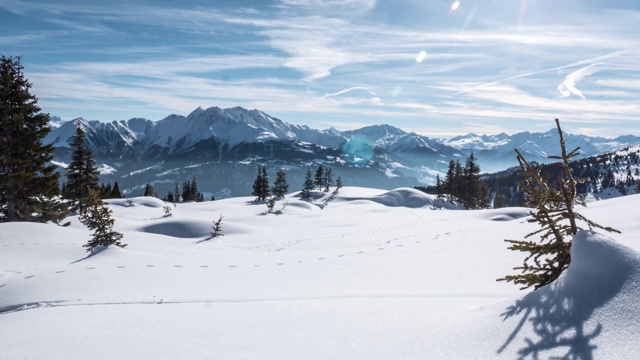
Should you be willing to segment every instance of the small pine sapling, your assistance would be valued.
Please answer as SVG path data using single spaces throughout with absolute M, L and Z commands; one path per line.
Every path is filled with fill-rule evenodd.
M 527 206 L 535 209 L 529 213 L 533 217 L 527 221 L 539 224 L 540 229 L 527 234 L 525 239 L 535 235 L 541 235 L 538 241 L 504 240 L 511 244 L 509 250 L 528 252 L 521 266 L 513 269 L 520 270 L 520 274 L 506 276 L 496 280 L 511 282 L 522 286 L 522 290 L 533 286 L 535 290 L 556 280 L 569 265 L 571 258 L 570 254 L 571 242 L 569 238 L 575 235 L 579 228 L 576 221 L 585 222 L 590 229 L 599 228 L 609 232 L 620 232 L 610 227 L 604 227 L 595 223 L 576 212 L 574 208 L 575 204 L 586 206 L 576 191 L 576 184 L 586 179 L 573 179 L 569 165 L 569 160 L 579 154 L 579 147 L 567 153 L 564 139 L 558 118 L 556 123 L 560 139 L 562 156 L 552 156 L 548 158 L 560 160 L 558 164 L 562 171 L 555 184 L 549 182 L 549 176 L 542 176 L 542 167 L 535 167 L 528 162 L 517 149 L 515 150 L 520 167 L 519 172 L 525 179 L 518 183 L 527 196 Z
M 269 213 L 273 212 L 274 207 L 276 203 L 276 197 L 274 196 L 269 196 L 271 197 L 267 198 L 266 202 L 268 210 Z
M 171 216 L 172 214 L 172 210 L 171 206 L 167 203 L 165 202 L 163 206 L 163 210 L 166 217 Z
M 211 238 L 215 238 L 217 237 L 224 236 L 224 234 L 222 234 L 222 222 L 223 216 L 220 216 L 218 220 L 213 222 L 211 234 Z
M 88 200 L 87 206 L 79 216 L 80 222 L 85 225 L 88 229 L 93 231 L 92 238 L 87 244 L 83 245 L 88 252 L 92 252 L 98 247 L 113 245 L 124 248 L 128 246 L 120 241 L 123 237 L 123 234 L 113 230 L 115 220 L 111 217 L 112 212 L 100 198 L 97 190 L 89 189 Z

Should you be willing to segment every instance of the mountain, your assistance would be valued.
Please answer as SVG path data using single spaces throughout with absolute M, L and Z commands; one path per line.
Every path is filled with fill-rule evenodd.
M 543 133 L 535 133 L 525 132 L 508 135 L 503 133 L 495 135 L 481 135 L 471 134 L 455 137 L 444 141 L 445 144 L 465 153 L 474 152 L 483 170 L 487 172 L 493 172 L 502 170 L 510 166 L 518 166 L 514 152 L 516 148 L 530 161 L 542 163 L 549 162 L 548 155 L 560 155 L 557 151 L 559 142 L 559 136 L 556 128 Z M 615 150 L 624 147 L 640 143 L 640 137 L 627 135 L 612 139 L 565 133 L 564 138 L 568 150 L 580 147 L 580 154 L 577 158 L 583 158 Z
M 87 136 L 87 143 L 100 167 L 103 183 L 119 181 L 120 188 L 130 195 L 138 195 L 148 182 L 154 186 L 159 196 L 163 196 L 177 184 L 196 177 L 201 189 L 210 195 L 225 196 L 249 195 L 257 164 L 265 164 L 272 177 L 278 168 L 284 168 L 292 190 L 301 187 L 307 170 L 321 165 L 333 168 L 335 176 L 340 176 L 344 184 L 382 188 L 389 188 L 435 183 L 436 175 L 444 173 L 450 160 L 455 159 L 462 161 L 473 151 L 484 172 L 494 172 L 516 165 L 513 149 L 518 148 L 532 161 L 545 162 L 548 149 L 557 149 L 558 137 L 554 130 L 544 133 L 501 134 L 492 136 L 471 134 L 446 140 L 431 138 L 406 131 L 390 125 L 375 125 L 343 132 L 333 129 L 319 130 L 303 125 L 290 124 L 258 110 L 248 110 L 240 107 L 228 108 L 211 107 L 207 109 L 197 108 L 187 116 L 171 115 L 159 121 L 138 118 L 110 122 L 92 121 L 79 118 L 65 123 L 54 117 L 52 123 L 52 130 L 44 141 L 55 145 L 55 162 L 63 168 L 70 160 L 70 143 L 77 123 L 83 127 Z M 595 137 L 566 134 L 568 147 L 582 146 L 584 156 L 599 154 L 607 150 L 640 142 L 640 138 L 631 135 L 612 140 Z

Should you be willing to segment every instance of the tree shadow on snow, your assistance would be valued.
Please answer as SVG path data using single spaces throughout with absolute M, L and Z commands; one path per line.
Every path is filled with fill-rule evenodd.
M 593 352 L 597 347 L 594 342 L 603 329 L 601 323 L 587 325 L 587 321 L 597 306 L 588 303 L 576 297 L 555 295 L 550 292 L 543 293 L 536 290 L 509 307 L 502 315 L 505 320 L 511 317 L 521 315 L 521 319 L 504 344 L 497 352 L 502 353 L 518 335 L 523 328 L 528 326 L 532 328 L 533 335 L 524 337 L 524 344 L 518 351 L 518 359 L 529 359 L 549 358 L 553 355 L 558 359 L 593 359 Z
M 566 359 L 593 359 L 597 339 L 603 330 L 602 324 L 590 319 L 594 312 L 611 300 L 619 293 L 626 281 L 630 279 L 633 268 L 623 261 L 616 261 L 613 255 L 604 268 L 594 269 L 603 264 L 576 264 L 578 269 L 570 267 L 564 275 L 555 282 L 530 293 L 507 308 L 502 315 L 505 321 L 512 317 L 521 316 L 518 323 L 498 352 L 502 353 L 516 338 L 525 340 L 518 352 L 518 359 L 536 359 L 543 358 Z M 590 259 L 580 259 L 581 263 Z
M 74 264 L 85 260 L 90 258 L 100 253 L 108 248 L 108 246 L 100 246 L 98 247 L 97 247 L 92 251 L 85 257 L 75 261 L 74 261 L 69 264 Z

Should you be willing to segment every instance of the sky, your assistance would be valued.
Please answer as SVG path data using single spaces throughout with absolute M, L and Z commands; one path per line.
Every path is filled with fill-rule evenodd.
M 171 114 L 187 115 L 196 108 L 240 106 L 263 111 L 287 122 L 322 129 L 331 127 L 347 130 L 375 124 L 387 124 L 432 137 L 449 137 L 466 133 L 489 134 L 545 131 L 554 127 L 554 118 L 560 118 L 565 131 L 609 137 L 627 134 L 640 135 L 640 2 L 633 0 L 457 0 L 217 0 L 166 1 L 4 0 L 0 4 L 0 55 L 21 57 L 25 73 L 43 111 L 67 121 L 79 117 L 101 121 L 124 120 L 136 117 L 159 120 Z

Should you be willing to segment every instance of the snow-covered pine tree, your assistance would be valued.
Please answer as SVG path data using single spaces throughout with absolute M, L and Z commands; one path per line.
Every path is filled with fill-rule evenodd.
M 99 247 L 114 245 L 123 248 L 127 246 L 120 241 L 123 237 L 123 234 L 113 230 L 115 221 L 112 217 L 112 212 L 100 198 L 98 192 L 89 188 L 84 210 L 79 216 L 79 219 L 88 229 L 93 231 L 92 238 L 87 244 L 83 245 L 89 253 Z
M 98 190 L 99 173 L 92 154 L 85 143 L 86 136 L 81 123 L 77 120 L 76 125 L 76 129 L 71 146 L 72 150 L 72 161 L 67 167 L 66 175 L 67 179 L 65 189 L 63 196 L 71 201 L 70 209 L 72 213 L 82 213 L 87 205 L 89 200 L 89 190 Z
M 19 57 L 9 57 L 1 56 L 0 63 L 0 222 L 19 221 L 58 222 L 67 215 L 66 205 L 60 202 L 59 176 L 55 166 L 51 164 L 53 147 L 51 144 L 44 145 L 43 140 L 50 131 L 48 114 L 42 113 L 37 104 L 37 98 L 29 92 L 31 85 L 25 77 Z
M 513 269 L 520 270 L 520 274 L 506 276 L 496 280 L 511 282 L 515 284 L 523 285 L 521 289 L 532 287 L 537 289 L 556 280 L 564 270 L 568 267 L 571 260 L 570 254 L 571 242 L 569 238 L 575 235 L 580 228 L 576 222 L 583 221 L 590 229 L 599 228 L 609 232 L 620 232 L 615 229 L 597 224 L 575 211 L 575 204 L 586 206 L 576 192 L 576 184 L 584 179 L 574 179 L 571 173 L 569 165 L 571 159 L 579 154 L 579 147 L 567 153 L 564 139 L 559 120 L 555 119 L 560 138 L 561 156 L 549 156 L 550 159 L 561 160 L 557 163 L 561 168 L 561 172 L 557 177 L 555 182 L 550 183 L 549 176 L 542 176 L 542 167 L 534 167 L 527 161 L 517 149 L 515 150 L 520 167 L 519 172 L 524 179 L 519 184 L 527 196 L 527 206 L 533 208 L 529 222 L 537 223 L 541 228 L 528 234 L 524 238 L 540 234 L 540 241 L 504 240 L 512 245 L 508 249 L 529 253 L 525 258 L 522 266 Z

